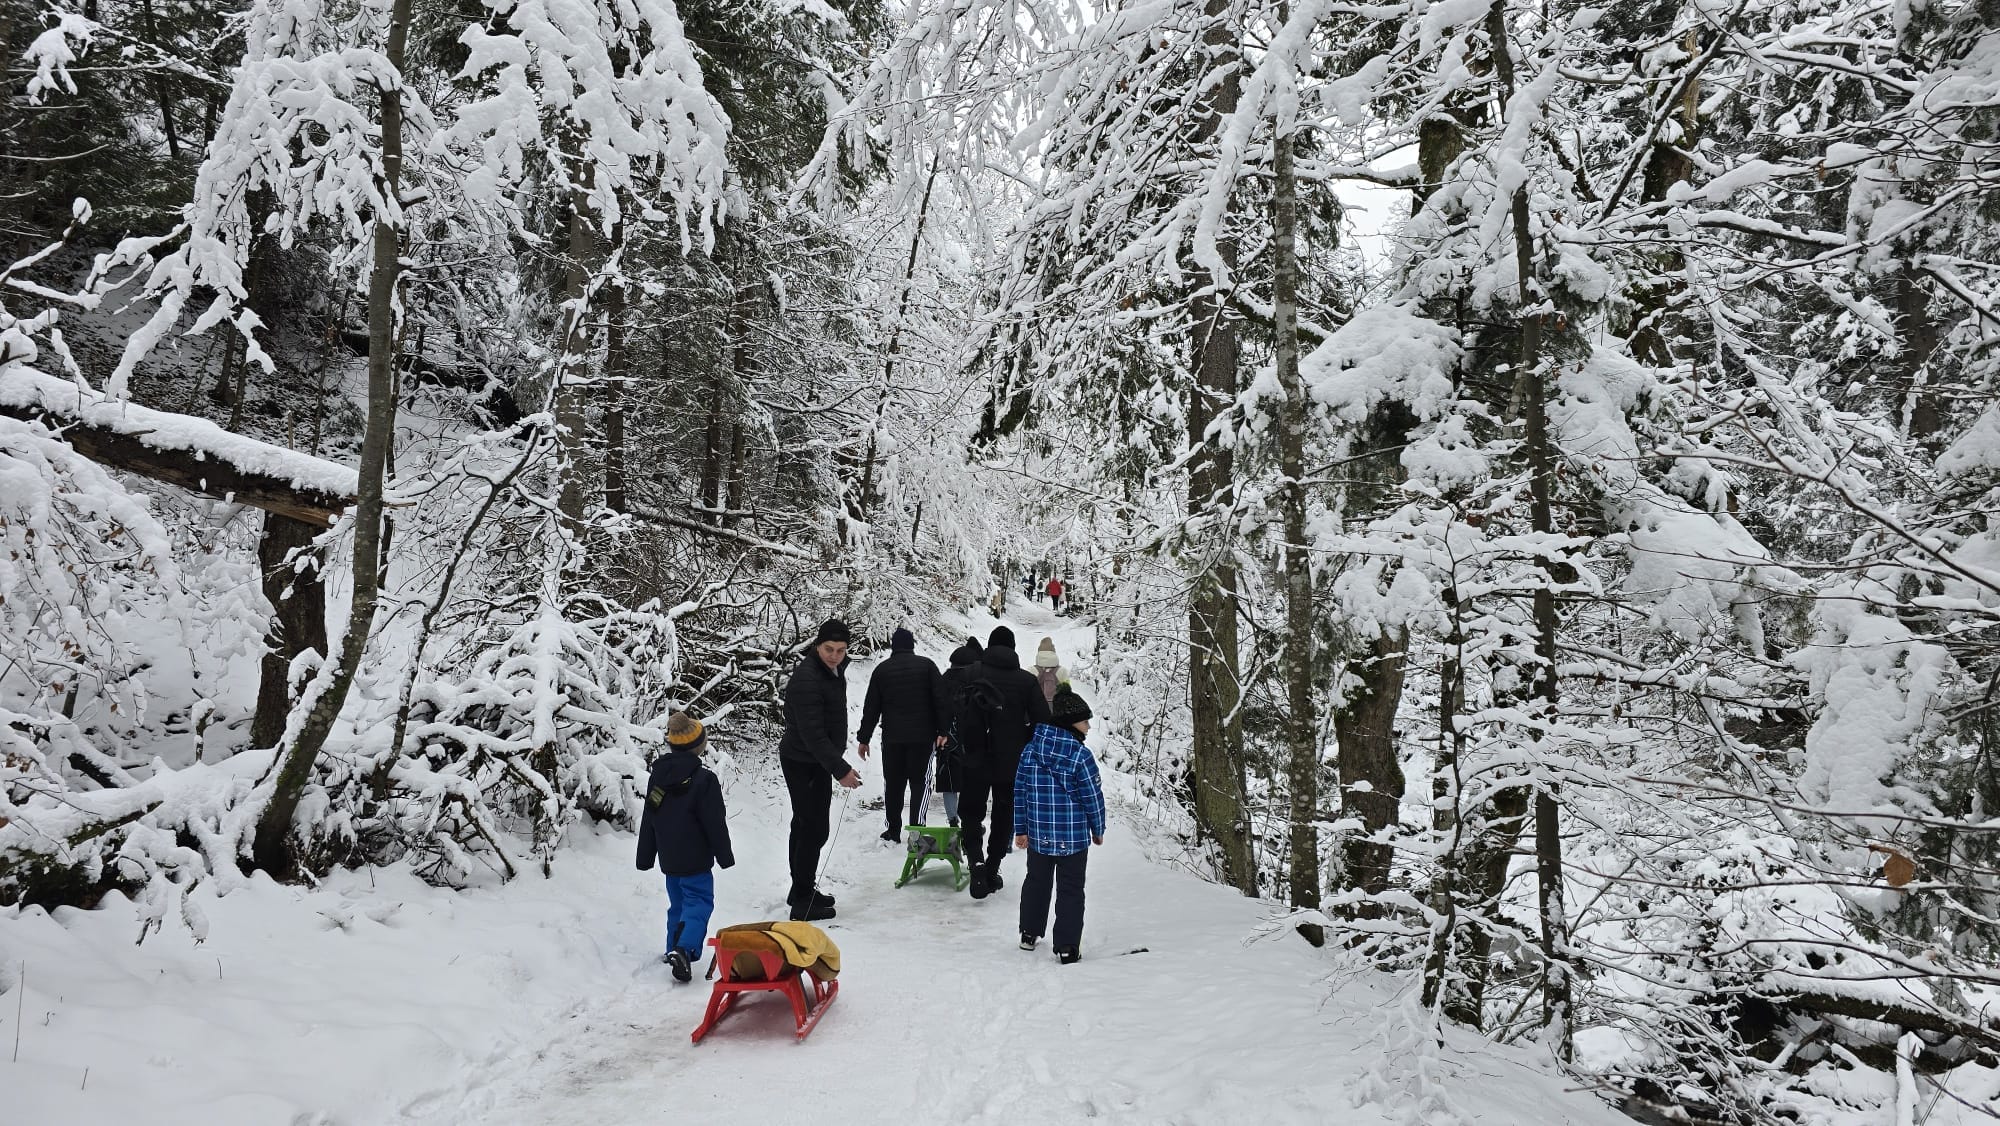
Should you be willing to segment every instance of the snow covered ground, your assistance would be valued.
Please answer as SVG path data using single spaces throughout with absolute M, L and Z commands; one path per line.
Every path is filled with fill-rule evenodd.
M 211 924 L 205 944 L 176 927 L 138 944 L 133 912 L 121 902 L 93 912 L 0 912 L 0 1053 L 19 1037 L 19 1061 L 0 1065 L 0 1122 L 341 1126 L 372 1123 L 871 1122 L 1399 1123 L 1424 1121 L 1579 1126 L 1627 1121 L 1547 1067 L 1536 1055 L 1456 1033 L 1444 1050 L 1411 1033 L 1404 994 L 1269 925 L 1273 908 L 1148 860 L 1120 811 L 1091 863 L 1083 962 L 1070 967 L 1014 947 L 1022 860 L 1010 858 L 1007 888 L 981 903 L 950 891 L 945 869 L 894 890 L 902 851 L 878 840 L 880 776 L 872 762 L 837 831 L 827 883 L 840 902 L 830 932 L 843 949 L 842 994 L 807 1042 L 792 1042 L 789 1010 L 773 996 L 750 999 L 698 1047 L 688 1041 L 707 997 L 702 983 L 677 987 L 659 961 L 665 900 L 656 875 L 633 870 L 631 836 L 607 832 L 576 842 L 550 878 L 452 894 L 394 872 L 342 872 L 316 890 L 258 883 L 223 899 L 198 895 Z M 786 804 L 771 748 L 736 746 L 716 732 L 739 864 L 718 876 L 717 925 L 783 916 Z M 1025 655 L 1050 632 L 1066 658 L 1088 645 L 1082 631 L 1040 609 L 1010 612 Z M 868 667 L 850 670 L 850 699 L 857 713 Z

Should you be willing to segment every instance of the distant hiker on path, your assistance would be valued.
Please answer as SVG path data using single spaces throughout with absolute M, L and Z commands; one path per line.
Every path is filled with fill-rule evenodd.
M 1045 589 L 1048 596 L 1052 612 L 1061 614 L 1061 602 L 1065 589 L 1065 585 L 1059 578 L 1052 576 Z
M 956 716 L 959 737 L 965 747 L 961 797 L 966 855 L 971 864 L 970 893 L 977 900 L 1005 886 L 999 869 L 1012 841 L 1013 784 L 1019 757 L 1034 724 L 1048 722 L 1051 714 L 1035 676 L 1021 667 L 1012 630 L 1002 624 L 992 631 L 976 672 L 963 691 Z M 988 841 L 983 827 L 990 801 L 993 817 Z
M 925 783 L 932 751 L 941 744 L 948 721 L 944 680 L 933 661 L 914 652 L 915 640 L 909 629 L 898 627 L 892 634 L 890 657 L 873 669 L 866 692 L 857 739 L 857 752 L 865 761 L 878 718 L 882 729 L 886 827 L 880 838 L 896 843 L 902 839 L 904 791 L 910 796 L 910 824 L 924 825 Z
M 1023 885 L 1020 908 L 1020 949 L 1033 950 L 1046 931 L 1052 891 L 1055 909 L 1053 949 L 1063 965 L 1079 961 L 1085 899 L 1084 889 L 1089 846 L 1102 844 L 1106 825 L 1106 812 L 1099 770 L 1084 741 L 1092 714 L 1085 700 L 1066 688 L 1057 694 L 1052 710 L 1053 723 L 1041 723 L 1022 754 L 1015 781 L 1014 844 L 1027 852 L 1027 875 Z
M 651 765 L 639 827 L 636 868 L 650 872 L 658 860 L 669 899 L 664 960 L 678 983 L 691 981 L 691 966 L 699 961 L 714 903 L 714 867 L 731 868 L 735 862 L 727 827 L 725 805 L 719 778 L 700 763 L 708 742 L 703 726 L 684 711 L 675 711 L 669 718 L 667 729 L 668 750 Z
M 783 697 L 785 727 L 778 751 L 792 807 L 789 848 L 791 884 L 788 900 L 793 920 L 817 921 L 835 917 L 833 898 L 815 887 L 820 853 L 830 834 L 830 803 L 833 781 L 850 790 L 860 785 L 859 773 L 843 757 L 847 719 L 844 672 L 850 635 L 846 623 L 832 618 L 820 626 L 811 650 L 804 655 L 787 682 Z
M 983 649 L 976 637 L 968 637 L 964 645 L 953 651 L 949 658 L 949 669 L 942 674 L 946 705 L 946 733 L 939 745 L 934 787 L 943 799 L 948 823 L 952 828 L 960 825 L 960 792 L 964 768 L 965 747 L 958 733 L 957 719 L 965 687 L 977 673 Z
M 1054 642 L 1051 637 L 1044 637 L 1039 644 L 1034 660 L 1034 670 L 1046 702 L 1052 706 L 1055 696 L 1061 685 L 1062 673 Z

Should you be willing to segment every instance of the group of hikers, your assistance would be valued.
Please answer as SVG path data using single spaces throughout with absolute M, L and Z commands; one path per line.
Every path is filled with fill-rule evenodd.
M 890 656 L 875 667 L 866 690 L 854 752 L 866 762 L 879 723 L 887 842 L 901 842 L 907 795 L 910 824 L 925 824 L 932 762 L 949 825 L 960 828 L 972 899 L 984 899 L 1005 887 L 1001 864 L 1013 848 L 1027 853 L 1019 916 L 1020 947 L 1032 951 L 1046 934 L 1054 900 L 1053 950 L 1062 964 L 1079 961 L 1088 848 L 1104 842 L 1105 804 L 1098 768 L 1084 742 L 1093 712 L 1064 676 L 1053 639 L 1043 638 L 1030 669 L 1022 667 L 1012 629 L 1001 624 L 983 644 L 971 637 L 951 654 L 946 672 L 915 651 L 915 637 L 904 627 L 893 631 Z M 662 870 L 669 898 L 665 960 L 677 981 L 689 981 L 705 940 L 714 900 L 714 868 L 734 865 L 720 782 L 700 761 L 707 735 L 695 718 L 678 710 L 669 717 L 666 751 L 651 766 L 638 837 L 637 867 Z M 846 758 L 848 626 L 838 619 L 824 622 L 785 685 L 779 758 L 791 805 L 788 897 L 791 920 L 814 922 L 836 917 L 834 897 L 818 888 L 819 859 L 830 835 L 832 787 L 858 788 L 861 774 Z
M 1068 585 L 1064 580 L 1052 573 L 1044 584 L 1031 570 L 1025 575 L 1023 583 L 1023 593 L 1031 602 L 1041 595 L 1047 595 L 1051 611 L 1059 615 L 1063 614 L 1069 594 Z

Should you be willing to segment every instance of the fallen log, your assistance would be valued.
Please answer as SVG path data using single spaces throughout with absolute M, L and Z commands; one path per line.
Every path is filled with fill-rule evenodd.
M 358 484 L 354 468 L 231 432 L 206 420 L 89 395 L 73 383 L 23 366 L 0 369 L 0 414 L 40 423 L 57 433 L 78 452 L 100 464 L 262 510 L 317 527 L 328 527 L 352 502 Z

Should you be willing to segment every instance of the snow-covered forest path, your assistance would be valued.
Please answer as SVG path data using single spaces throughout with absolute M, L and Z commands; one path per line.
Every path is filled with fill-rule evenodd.
M 1115 813 L 1105 846 L 1091 853 L 1083 963 L 1062 968 L 1047 949 L 1024 953 L 1015 947 L 1022 860 L 1010 857 L 1007 888 L 982 902 L 950 889 L 948 870 L 935 866 L 909 887 L 894 889 L 903 849 L 881 841 L 880 774 L 873 764 L 839 828 L 828 870 L 840 913 L 828 929 L 843 951 L 842 993 L 805 1045 L 792 1043 L 789 1010 L 775 997 L 757 998 L 731 1015 L 699 1046 L 688 1041 L 708 993 L 701 983 L 677 988 L 654 960 L 656 923 L 604 937 L 636 971 L 557 1024 L 524 1058 L 502 1058 L 410 1109 L 416 1118 L 444 1122 L 620 1123 L 668 1112 L 702 1123 L 782 1121 L 809 1109 L 817 1122 L 1234 1122 L 1403 1121 L 1420 1101 L 1412 1085 L 1421 1067 L 1471 1121 L 1546 1125 L 1622 1120 L 1518 1057 L 1464 1037 L 1469 1054 L 1420 1061 L 1396 1033 L 1398 1000 L 1366 975 L 1334 985 L 1324 960 L 1284 928 L 1270 930 L 1268 906 L 1148 860 L 1127 819 Z M 718 923 L 783 917 L 786 802 L 770 751 L 739 750 L 744 771 L 729 797 L 739 867 L 719 875 Z M 1053 635 L 1066 664 L 1089 649 L 1088 633 L 1045 609 L 1013 607 L 1008 615 L 1025 662 L 1043 635 Z M 857 714 L 872 662 L 849 669 L 850 709 Z M 983 635 L 990 619 L 967 624 Z
M 8 1120 L 25 1122 L 341 1126 L 364 1124 L 906 1122 L 1348 1123 L 1458 1121 L 1508 1126 L 1578 1126 L 1626 1121 L 1549 1069 L 1533 1049 L 1507 1049 L 1455 1030 L 1442 1051 L 1410 1033 L 1406 996 L 1370 972 L 1337 973 L 1338 961 L 1272 924 L 1272 907 L 1148 858 L 1125 778 L 1107 776 L 1114 811 L 1106 845 L 1091 855 L 1083 962 L 1070 967 L 1015 947 L 1022 860 L 1010 859 L 1007 888 L 980 903 L 952 890 L 942 868 L 898 891 L 901 850 L 879 841 L 881 776 L 873 761 L 837 832 L 827 879 L 840 904 L 830 931 L 843 950 L 842 994 L 808 1041 L 794 1044 L 788 1009 L 774 997 L 751 998 L 698 1047 L 689 1041 L 708 995 L 702 983 L 679 987 L 658 960 L 665 902 L 655 874 L 634 871 L 630 833 L 585 834 L 559 858 L 553 876 L 463 892 L 434 890 L 394 870 L 337 873 L 320 889 L 285 888 L 262 880 L 222 898 L 198 890 L 195 900 L 213 922 L 206 944 L 174 926 L 134 947 L 130 906 L 20 918 L 0 938 L 28 975 L 22 1057 L 6 1074 Z M 739 865 L 718 875 L 717 925 L 783 916 L 787 804 L 772 748 L 735 744 L 722 724 L 715 737 Z M 1025 654 L 1052 633 L 1066 663 L 1090 648 L 1088 634 L 1042 609 L 1013 606 L 1008 616 Z M 850 700 L 857 717 L 871 663 L 849 670 Z M 990 617 L 956 624 L 984 636 Z

